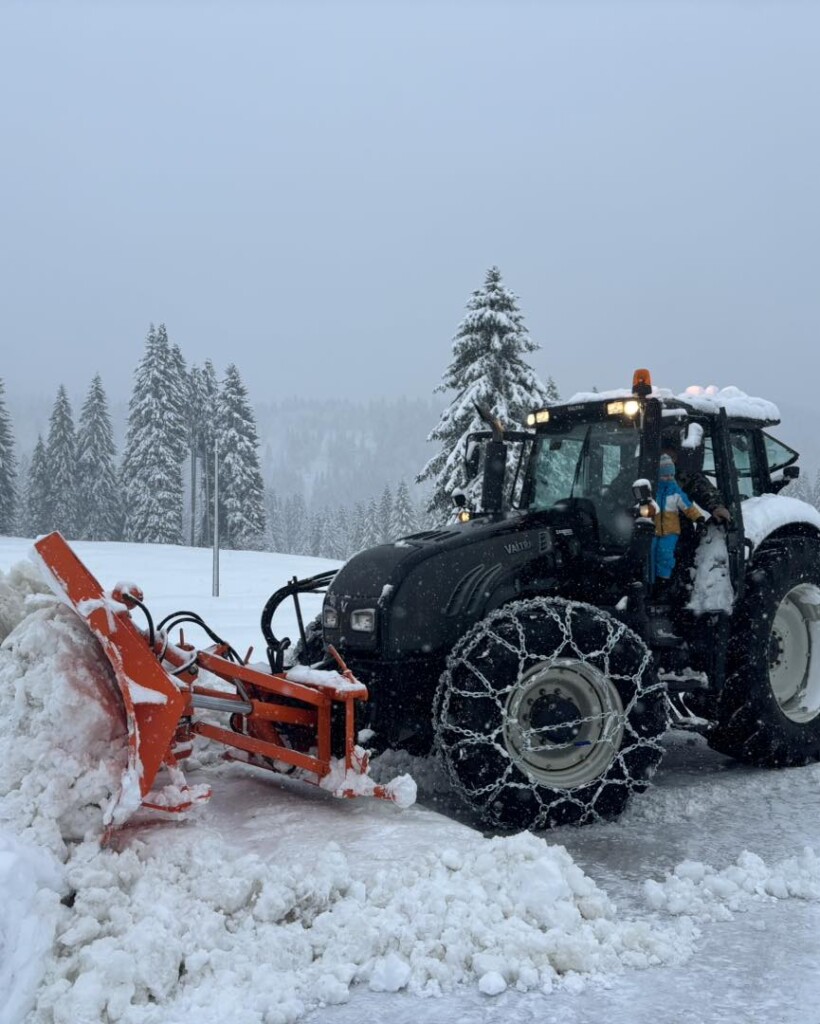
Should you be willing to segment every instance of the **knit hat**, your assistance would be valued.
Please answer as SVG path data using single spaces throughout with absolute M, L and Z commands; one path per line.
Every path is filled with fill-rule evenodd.
M 662 454 L 660 457 L 659 468 L 659 478 L 662 480 L 671 480 L 675 478 L 675 466 L 674 462 L 670 456 L 666 454 Z

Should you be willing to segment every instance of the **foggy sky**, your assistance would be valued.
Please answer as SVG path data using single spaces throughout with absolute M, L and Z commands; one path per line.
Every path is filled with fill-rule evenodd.
M 440 379 L 466 301 L 491 264 L 498 264 L 542 350 L 532 360 L 539 373 L 553 375 L 563 392 L 628 385 L 633 367 L 648 365 L 657 383 L 679 390 L 692 383 L 734 385 L 772 399 L 814 435 L 820 323 L 817 250 L 820 243 L 820 8 L 813 4 L 460 2 L 94 3 L 0 2 L 0 373 L 10 394 L 54 394 L 61 381 L 78 397 L 98 370 L 112 398 L 126 397 L 149 323 L 162 321 L 190 361 L 237 362 L 254 398 L 428 395 Z

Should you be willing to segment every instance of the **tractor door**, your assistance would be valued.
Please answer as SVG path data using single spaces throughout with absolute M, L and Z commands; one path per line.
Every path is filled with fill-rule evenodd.
M 712 442 L 715 474 L 717 486 L 724 498 L 732 519 L 726 530 L 726 537 L 731 581 L 737 600 L 741 597 L 745 579 L 746 548 L 741 503 L 743 498 L 762 493 L 763 482 L 757 460 L 754 456 L 755 447 L 747 432 L 731 429 L 725 409 L 721 409 L 718 417 L 714 422 Z

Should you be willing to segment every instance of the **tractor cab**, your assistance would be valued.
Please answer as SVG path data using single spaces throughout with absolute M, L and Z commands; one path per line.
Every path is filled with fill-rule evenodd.
M 505 433 L 497 422 L 489 421 L 494 429 L 479 436 L 486 442 L 481 516 L 498 519 L 517 518 L 523 530 L 542 524 L 549 529 L 557 571 L 550 590 L 566 597 L 608 607 L 619 606 L 625 619 L 654 647 L 687 647 L 683 636 L 695 631 L 691 612 L 726 613 L 743 591 L 747 550 L 742 503 L 748 499 L 776 493 L 798 476 L 796 452 L 766 432 L 780 417 L 772 404 L 748 397 L 735 389 L 692 388 L 680 395 L 653 387 L 648 370 L 637 370 L 630 390 L 577 395 L 567 403 L 534 410 L 527 418 L 528 433 Z M 675 481 L 704 514 L 697 529 L 682 516 L 672 579 L 659 608 L 655 580 L 655 522 L 661 454 L 673 459 Z M 703 584 L 696 577 L 696 553 L 708 536 L 709 553 L 726 585 L 703 598 L 692 592 Z M 519 447 L 518 468 L 513 475 L 507 468 L 505 447 Z M 730 517 L 719 523 L 710 513 L 724 508 Z M 509 497 L 506 509 L 500 495 Z

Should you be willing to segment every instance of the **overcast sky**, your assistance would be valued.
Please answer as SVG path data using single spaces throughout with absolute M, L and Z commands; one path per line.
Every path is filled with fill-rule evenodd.
M 191 2 L 0 2 L 0 341 L 7 392 L 53 394 L 61 381 L 79 395 L 98 369 L 112 397 L 126 396 L 149 322 L 163 322 L 190 361 L 237 362 L 255 397 L 427 395 L 440 379 L 466 300 L 494 262 L 518 296 L 531 334 L 543 345 L 534 366 L 555 377 L 562 392 L 627 385 L 634 366 L 649 365 L 657 383 L 680 390 L 690 383 L 732 384 L 785 405 L 814 409 L 820 359 L 820 5 L 791 3 L 459 2 Z

